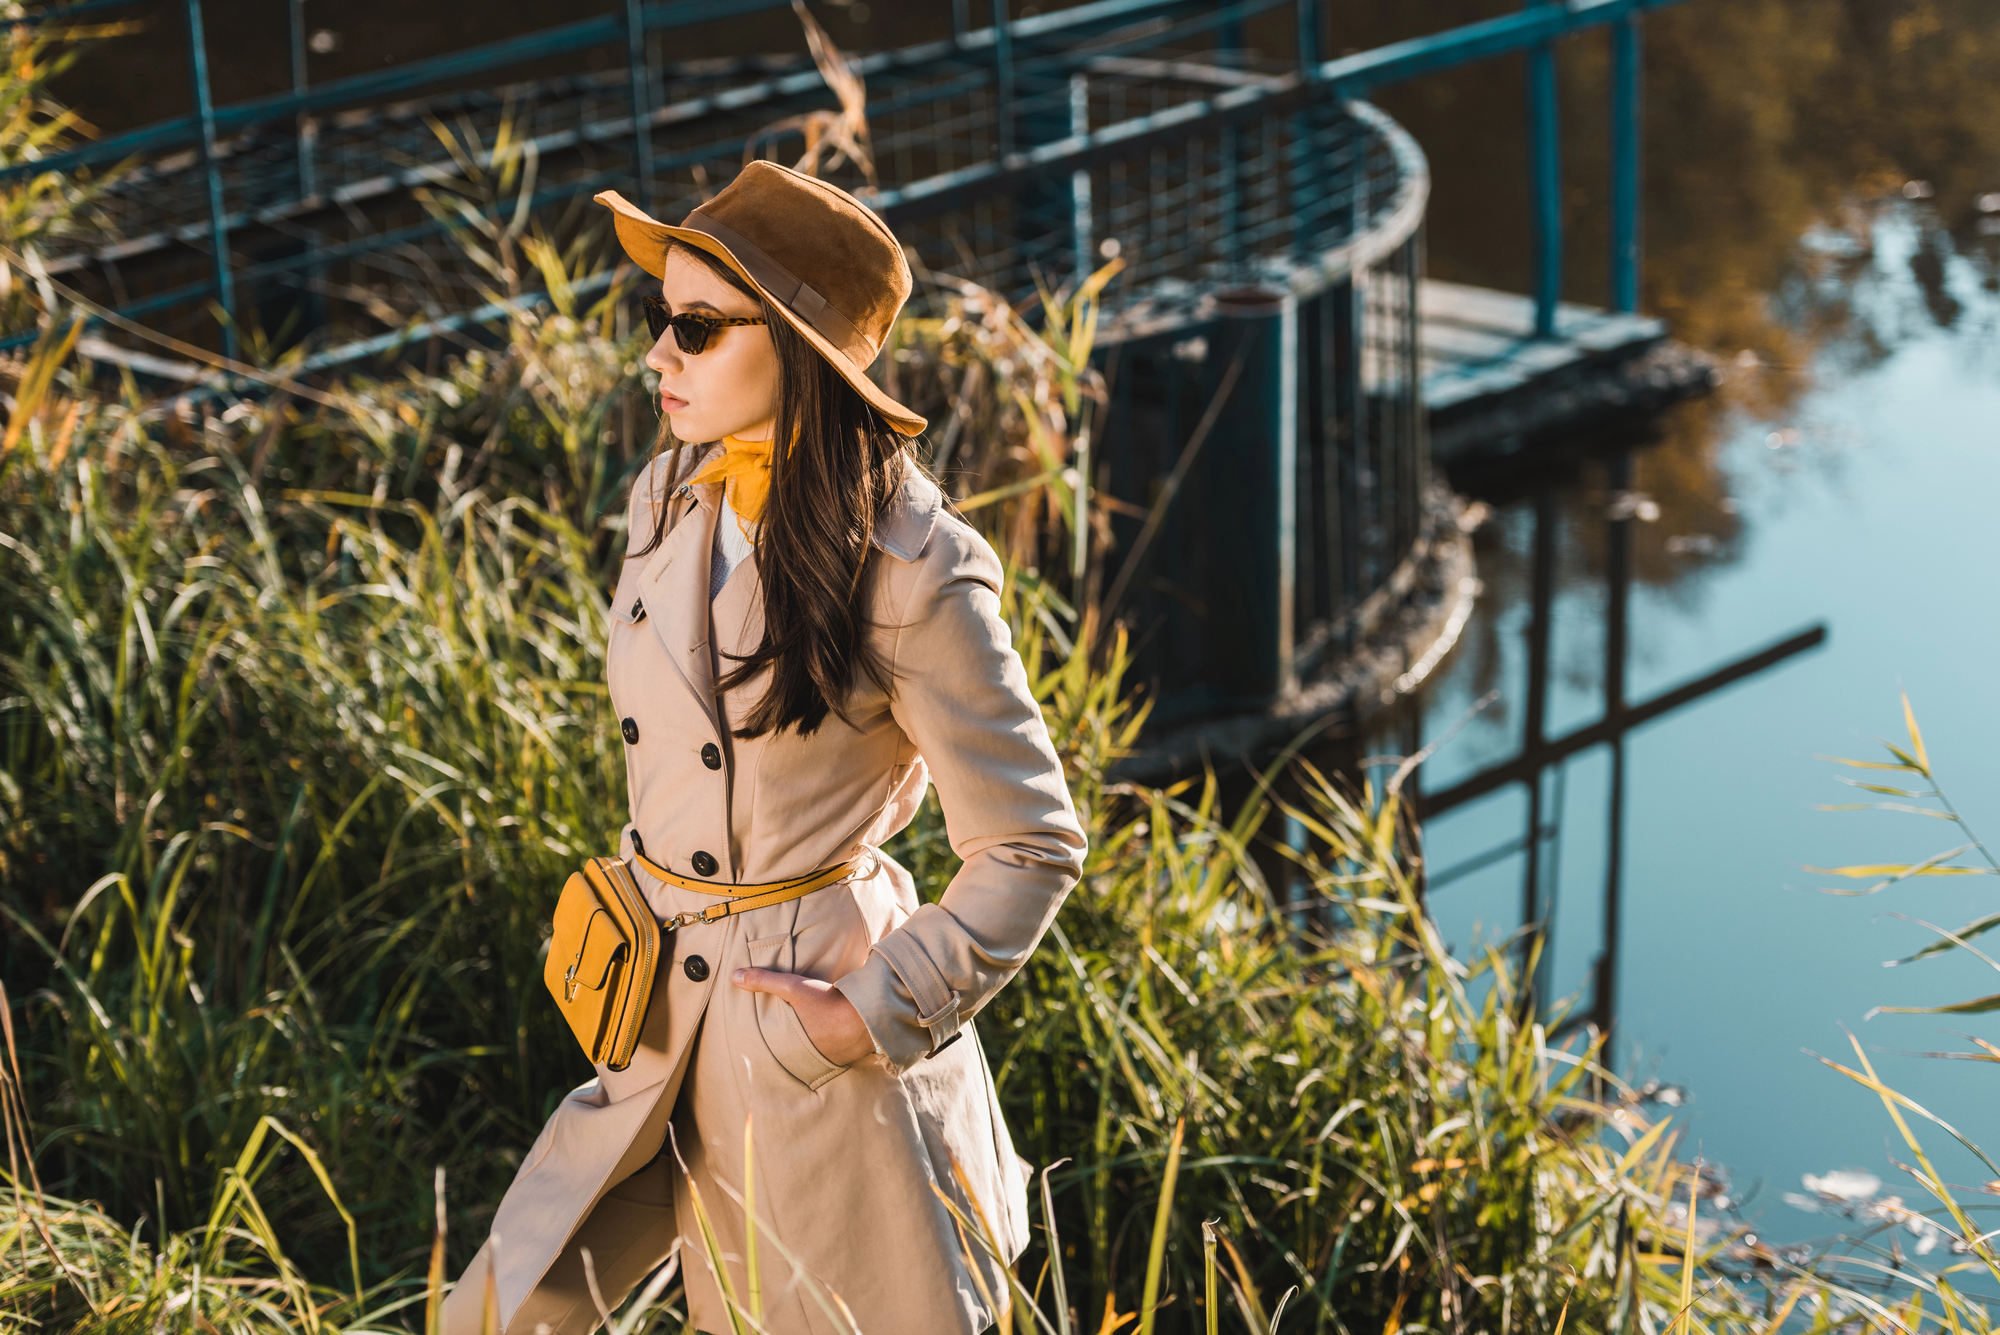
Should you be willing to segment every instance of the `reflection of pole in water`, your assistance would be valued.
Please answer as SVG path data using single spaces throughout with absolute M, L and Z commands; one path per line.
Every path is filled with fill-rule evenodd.
M 1536 492 L 1532 555 L 1527 694 L 1522 745 L 1524 755 L 1539 754 L 1545 744 L 1549 660 L 1551 647 L 1556 533 L 1558 521 L 1554 486 L 1545 482 Z M 1545 930 L 1542 888 L 1542 852 L 1544 840 L 1543 775 L 1539 765 L 1529 779 L 1522 923 L 1529 929 L 1523 939 L 1521 977 L 1521 1005 L 1529 1015 L 1540 1009 L 1535 963 Z
M 1520 837 L 1479 853 L 1429 880 L 1428 892 L 1521 850 L 1526 856 L 1522 894 L 1521 1009 L 1532 1016 L 1540 1012 L 1540 970 L 1529 971 L 1530 959 L 1548 960 L 1557 891 L 1557 858 L 1565 766 L 1569 758 L 1603 744 L 1610 759 L 1602 942 L 1593 969 L 1593 993 L 1588 1010 L 1573 1013 L 1558 1034 L 1588 1023 L 1608 1036 L 1615 1021 L 1621 929 L 1626 740 L 1631 731 L 1823 643 L 1828 632 L 1820 624 L 1638 703 L 1627 703 L 1630 603 L 1633 574 L 1633 463 L 1629 446 L 1620 448 L 1608 458 L 1604 715 L 1597 721 L 1550 739 L 1546 733 L 1559 515 L 1555 482 L 1539 482 L 1534 496 L 1527 676 L 1522 746 L 1516 755 L 1417 800 L 1413 785 L 1411 807 L 1421 824 L 1514 783 L 1525 785 L 1528 799 L 1527 826 Z M 1544 793 L 1549 770 L 1556 770 L 1555 783 Z
M 1591 1019 L 1608 1044 L 1616 1009 L 1617 965 L 1620 932 L 1625 770 L 1625 686 L 1631 569 L 1632 515 L 1614 500 L 1608 519 L 1606 574 L 1607 591 L 1604 671 L 1604 707 L 1606 721 L 1611 724 L 1605 884 L 1601 949 L 1596 961 Z M 1608 492 L 1615 498 L 1631 489 L 1632 463 L 1629 449 L 1620 448 L 1609 462 Z

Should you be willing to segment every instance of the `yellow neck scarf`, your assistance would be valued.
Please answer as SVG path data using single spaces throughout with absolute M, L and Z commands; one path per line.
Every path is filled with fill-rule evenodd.
M 748 441 L 727 435 L 722 442 L 723 452 L 702 467 L 690 481 L 690 486 L 721 482 L 725 484 L 727 501 L 738 517 L 739 526 L 747 539 L 756 540 L 750 528 L 760 522 L 768 499 L 774 440 Z

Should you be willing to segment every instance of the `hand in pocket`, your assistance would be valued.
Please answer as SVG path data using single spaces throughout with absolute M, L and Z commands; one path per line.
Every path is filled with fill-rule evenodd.
M 732 984 L 745 991 L 767 993 L 791 1005 L 809 1039 L 827 1061 L 841 1067 L 850 1065 L 875 1051 L 866 1024 L 850 1001 L 834 985 L 801 975 L 759 968 L 739 968 L 732 975 Z

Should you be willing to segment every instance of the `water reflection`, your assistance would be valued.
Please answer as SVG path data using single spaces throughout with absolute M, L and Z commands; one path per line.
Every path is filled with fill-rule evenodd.
M 1594 725 L 1611 695 L 1641 703 L 1807 624 L 1828 623 L 1830 643 L 1604 745 L 1574 752 L 1538 782 L 1500 787 L 1428 824 L 1432 906 L 1449 940 L 1461 948 L 1514 931 L 1530 915 L 1551 924 L 1540 999 L 1617 1028 L 1614 1060 L 1629 1072 L 1654 1072 L 1690 1088 L 1704 1154 L 1735 1166 L 1739 1181 L 1769 1181 L 1759 1232 L 1779 1239 L 1821 1233 L 1835 1222 L 1782 1203 L 1804 1175 L 1860 1164 L 1885 1177 L 1879 1105 L 1830 1081 L 1798 1050 L 1837 1048 L 1852 1024 L 1913 1098 L 1958 1111 L 1991 1103 L 1990 1078 L 1896 1054 L 1948 1045 L 1931 1021 L 1862 1020 L 1874 1004 L 1927 1004 L 1953 982 L 1878 966 L 1923 941 L 1872 902 L 1823 899 L 1799 864 L 1881 859 L 1882 827 L 1813 813 L 1814 802 L 1845 800 L 1813 755 L 1851 750 L 1893 727 L 1897 688 L 1910 688 L 1931 732 L 1955 739 L 1958 782 L 1981 790 L 1970 809 L 2000 811 L 2000 774 L 1982 760 L 2000 719 L 1989 676 L 2000 638 L 1983 596 L 2000 578 L 1990 507 L 2000 481 L 1992 424 L 2000 415 L 2000 303 L 1987 236 L 1952 237 L 1930 204 L 1897 190 L 1802 233 L 1768 304 L 1807 361 L 1785 367 L 1733 356 L 1726 393 L 1664 419 L 1650 439 L 1580 442 L 1533 474 L 1468 482 L 1494 510 L 1476 542 L 1486 592 L 1478 617 L 1416 710 L 1373 743 L 1386 750 L 1439 737 L 1477 697 L 1496 688 L 1502 696 L 1425 769 L 1422 788 L 1434 798 L 1520 753 L 1534 733 L 1536 601 L 1549 609 L 1543 735 L 1554 738 Z M 1619 528 L 1630 539 L 1629 658 L 1612 645 Z M 1990 893 L 1926 892 L 1921 917 L 1990 913 Z M 1629 485 L 1614 473 L 1622 446 L 1632 447 Z

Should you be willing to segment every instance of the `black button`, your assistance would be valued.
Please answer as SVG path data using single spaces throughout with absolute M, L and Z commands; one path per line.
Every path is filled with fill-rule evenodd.
M 697 983 L 705 981 L 709 975 L 709 966 L 705 959 L 698 955 L 691 955 L 684 961 L 683 970 L 689 980 Z
M 721 767 L 722 761 L 719 749 L 714 743 L 707 743 L 701 748 L 700 755 L 703 765 L 712 770 L 716 770 Z
M 715 858 L 709 853 L 705 851 L 696 851 L 691 858 L 692 866 L 696 874 L 701 877 L 712 877 L 718 871 L 718 864 Z
M 636 599 L 631 610 L 631 615 L 635 623 L 645 620 L 646 615 L 642 599 Z
M 630 717 L 625 717 L 621 723 L 621 731 L 626 744 L 636 744 L 639 738 L 639 730 L 636 721 Z

